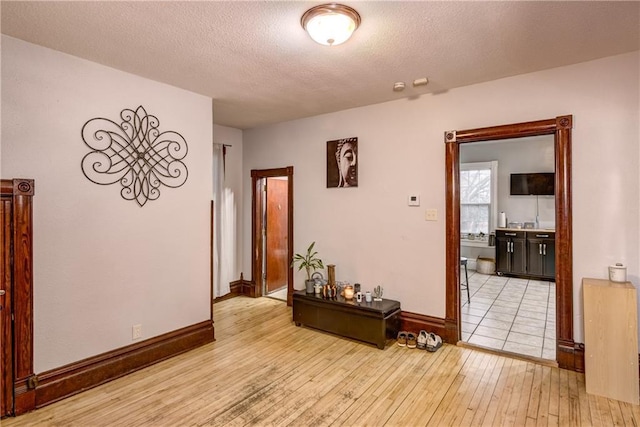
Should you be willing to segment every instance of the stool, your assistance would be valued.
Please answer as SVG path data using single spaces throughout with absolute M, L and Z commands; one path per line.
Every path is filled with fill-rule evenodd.
M 467 293 L 468 303 L 470 303 L 470 295 L 468 277 L 467 262 L 467 258 L 465 257 L 460 257 L 460 265 L 465 267 L 464 268 L 465 272 L 465 277 L 466 281 L 465 282 L 463 286 L 463 284 L 460 277 L 460 288 L 464 290 L 465 288 Z

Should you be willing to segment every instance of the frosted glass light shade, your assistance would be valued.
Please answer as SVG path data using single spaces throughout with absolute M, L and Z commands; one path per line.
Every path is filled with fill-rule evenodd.
M 360 23 L 360 16 L 355 10 L 347 6 L 338 4 L 325 4 L 310 9 L 302 16 L 301 23 L 303 27 L 308 33 L 313 40 L 320 44 L 332 46 L 338 45 L 347 41 L 358 27 Z

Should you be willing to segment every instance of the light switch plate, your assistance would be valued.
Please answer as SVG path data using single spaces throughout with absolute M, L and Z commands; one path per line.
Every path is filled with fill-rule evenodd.
M 437 209 L 427 209 L 425 215 L 425 220 L 428 221 L 437 221 Z

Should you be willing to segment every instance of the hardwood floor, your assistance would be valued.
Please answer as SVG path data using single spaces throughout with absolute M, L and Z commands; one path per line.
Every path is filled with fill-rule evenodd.
M 216 342 L 20 417 L 2 420 L 2 427 L 27 426 L 102 426 L 283 425 L 304 426 L 317 425 L 458 426 L 473 425 L 544 426 L 549 425 L 606 426 L 617 425 L 638 426 L 640 407 L 587 394 L 582 374 L 446 344 L 435 353 L 389 344 L 385 350 L 293 325 L 290 308 L 274 299 L 237 297 L 217 303 L 214 307 Z

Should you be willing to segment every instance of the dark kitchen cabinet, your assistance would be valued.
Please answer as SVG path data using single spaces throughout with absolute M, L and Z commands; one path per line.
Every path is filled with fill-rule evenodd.
M 510 274 L 519 275 L 526 274 L 526 232 L 522 231 L 518 231 L 496 230 L 496 271 L 499 275 L 504 274 Z
M 555 233 L 551 231 L 530 231 L 504 229 L 496 231 L 496 271 L 498 275 L 510 275 L 536 278 L 555 281 Z
M 555 233 L 545 232 L 527 232 L 527 274 L 551 280 L 555 279 Z

